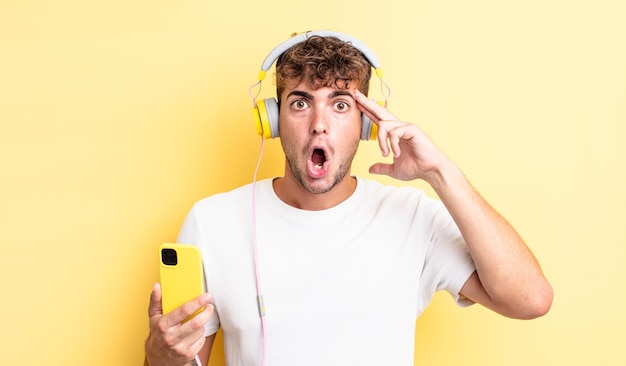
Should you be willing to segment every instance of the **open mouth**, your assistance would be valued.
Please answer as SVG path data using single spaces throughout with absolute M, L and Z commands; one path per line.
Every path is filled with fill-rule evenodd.
M 326 158 L 324 150 L 320 149 L 314 149 L 313 154 L 312 152 L 311 160 L 315 169 L 319 170 L 323 169 Z

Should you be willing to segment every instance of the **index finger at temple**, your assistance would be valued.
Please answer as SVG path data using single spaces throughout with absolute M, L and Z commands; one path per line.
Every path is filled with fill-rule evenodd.
M 394 115 L 385 108 L 374 101 L 369 99 L 359 91 L 357 90 L 355 94 L 355 99 L 360 109 L 375 123 L 377 123 L 381 120 L 392 120 L 396 119 Z

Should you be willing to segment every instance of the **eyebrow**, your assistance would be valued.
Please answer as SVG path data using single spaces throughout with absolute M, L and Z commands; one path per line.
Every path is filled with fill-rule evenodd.
M 336 90 L 334 91 L 328 95 L 328 99 L 333 99 L 339 96 L 347 96 L 353 99 L 354 99 L 354 97 L 352 93 L 348 91 L 342 90 Z
M 287 98 L 291 96 L 299 96 L 308 99 L 313 99 L 313 95 L 304 91 L 294 90 L 290 92 L 289 92 L 287 96 Z
M 347 96 L 353 99 L 355 99 L 354 98 L 353 94 L 348 91 L 342 90 L 335 90 L 328 95 L 328 99 L 333 99 L 339 96 Z M 294 96 L 299 96 L 310 100 L 315 99 L 313 95 L 307 92 L 298 90 L 294 90 L 290 92 L 289 92 L 287 96 L 287 97 Z

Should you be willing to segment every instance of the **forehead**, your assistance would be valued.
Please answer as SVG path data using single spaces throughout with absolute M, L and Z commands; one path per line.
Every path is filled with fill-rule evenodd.
M 297 79 L 294 78 L 290 79 L 285 79 L 284 88 L 281 95 L 278 97 L 285 97 L 294 90 L 304 91 L 313 94 L 322 93 L 320 94 L 326 95 L 330 92 L 337 91 L 347 92 L 347 94 L 353 94 L 358 87 L 357 83 L 351 83 L 338 80 L 332 83 L 324 84 L 312 85 L 307 78 Z

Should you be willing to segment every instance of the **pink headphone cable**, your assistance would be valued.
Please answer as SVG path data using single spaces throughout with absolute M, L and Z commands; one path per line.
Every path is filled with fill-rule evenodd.
M 257 175 L 263 154 L 264 148 L 264 139 L 261 135 L 261 145 L 260 152 L 254 174 L 252 186 L 252 208 L 253 242 L 254 256 L 255 272 L 257 292 L 257 299 L 259 308 L 259 312 L 261 320 L 263 342 L 262 355 L 262 361 L 261 365 L 265 366 L 266 352 L 266 333 L 265 312 L 265 308 L 261 286 L 258 252 L 257 226 L 256 215 L 256 189 Z
M 252 213 L 253 235 L 254 261 L 257 292 L 257 298 L 262 328 L 263 345 L 262 356 L 262 366 L 265 366 L 266 346 L 266 333 L 265 314 L 265 310 L 261 286 L 259 265 L 258 256 L 258 250 L 256 214 L 256 189 L 257 175 L 264 149 L 264 139 L 261 135 L 261 147 L 259 156 L 255 170 L 252 186 Z M 193 366 L 203 366 L 197 354 L 192 363 Z

